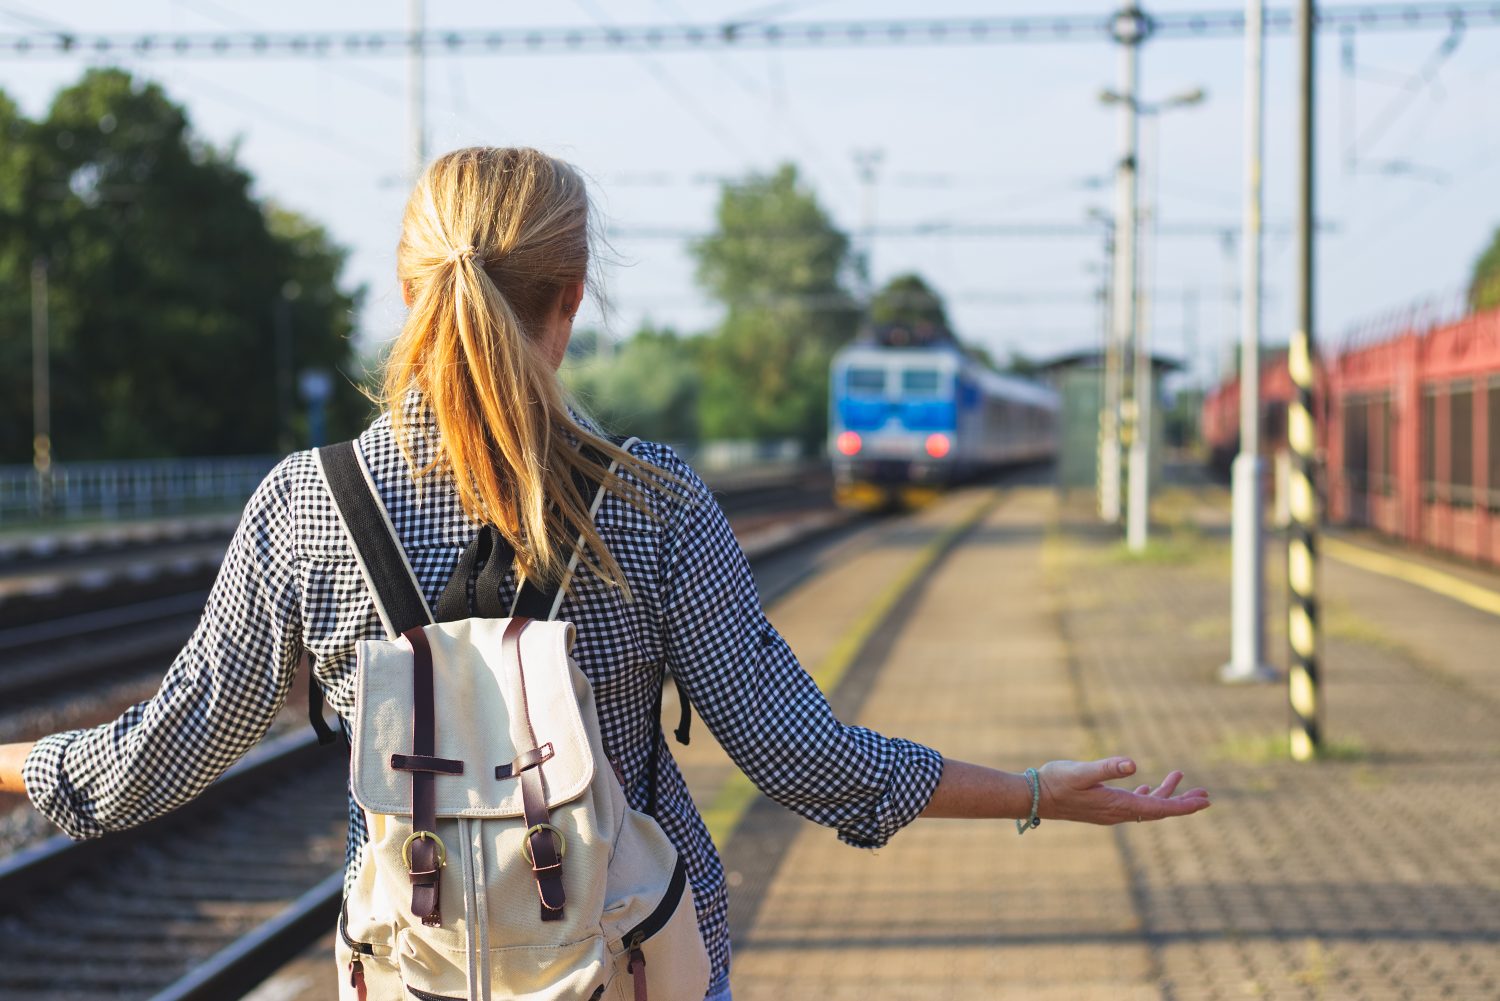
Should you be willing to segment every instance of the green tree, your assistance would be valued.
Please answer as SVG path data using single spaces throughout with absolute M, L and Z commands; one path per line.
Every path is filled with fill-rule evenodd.
M 597 332 L 580 331 L 578 352 L 572 351 L 562 371 L 563 379 L 585 410 L 609 430 L 655 440 L 686 444 L 698 442 L 698 400 L 701 382 L 697 354 L 698 340 L 683 338 L 670 329 L 658 329 L 648 325 L 607 353 L 590 349 L 598 342 Z
M 1472 309 L 1476 311 L 1487 309 L 1500 305 L 1500 228 L 1497 228 L 1490 244 L 1477 260 L 1474 266 L 1469 286 L 1469 302 Z
M 826 435 L 828 366 L 834 351 L 853 337 L 860 312 L 843 284 L 852 266 L 850 242 L 788 164 L 769 175 L 756 174 L 723 187 L 716 213 L 716 232 L 692 245 L 700 285 L 726 307 L 726 318 L 702 345 L 702 387 L 699 399 L 702 435 L 708 439 L 797 438 L 813 445 Z
M 21 189 L 23 254 L 0 250 L 0 283 L 24 289 L 31 256 L 46 259 L 49 278 L 54 455 L 60 460 L 264 452 L 300 441 L 295 373 L 304 368 L 342 369 L 349 364 L 352 315 L 359 298 L 337 287 L 345 256 L 318 227 L 291 212 L 265 207 L 251 195 L 251 178 L 232 157 L 193 136 L 186 114 L 156 84 L 142 84 L 120 69 L 89 70 L 78 83 L 58 93 L 44 120 L 19 127 L 28 158 L 13 181 Z M 344 434 L 368 410 L 349 381 L 336 375 L 331 431 Z M 0 451 L 8 462 L 29 459 L 30 416 L 18 426 L 7 420 Z M 8 398 L 30 399 L 30 363 L 1 372 Z
M 930 326 L 947 330 L 951 329 L 942 298 L 916 273 L 905 273 L 892 278 L 873 296 L 869 309 L 870 321 L 876 325 L 898 324 L 911 327 Z

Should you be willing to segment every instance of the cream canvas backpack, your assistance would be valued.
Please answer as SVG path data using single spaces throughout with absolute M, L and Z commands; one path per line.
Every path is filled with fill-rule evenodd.
M 492 607 L 512 554 L 497 532 L 487 528 L 465 552 L 433 615 L 422 594 L 355 442 L 347 442 L 318 450 L 319 464 L 388 637 L 357 644 L 356 708 L 351 724 L 351 791 L 368 824 L 369 838 L 340 920 L 341 999 L 345 999 L 702 1001 L 710 972 L 683 861 L 653 818 L 630 808 L 603 745 L 591 686 L 570 655 L 576 631 L 570 623 L 554 621 L 563 587 L 550 594 L 526 584 L 509 610 Z M 579 482 L 593 517 L 604 497 L 602 486 Z M 469 581 L 477 571 L 476 615 L 469 614 Z

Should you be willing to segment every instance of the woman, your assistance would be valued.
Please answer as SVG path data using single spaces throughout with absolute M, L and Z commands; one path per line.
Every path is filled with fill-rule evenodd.
M 561 524 L 585 525 L 585 569 L 572 578 L 558 616 L 577 625 L 576 660 L 594 688 L 603 735 L 633 807 L 654 800 L 656 818 L 685 860 L 713 970 L 709 997 L 729 997 L 729 941 L 724 872 L 654 717 L 667 667 L 730 756 L 768 795 L 860 847 L 877 848 L 917 817 L 1017 818 L 1023 828 L 1051 818 L 1105 824 L 1187 815 L 1210 805 L 1202 788 L 1174 797 L 1180 772 L 1130 792 L 1103 784 L 1134 772 L 1127 758 L 1050 763 L 1021 775 L 943 758 L 934 749 L 842 724 L 762 613 L 751 574 L 719 507 L 693 471 L 666 446 L 640 442 L 625 452 L 573 416 L 556 377 L 588 279 L 589 209 L 584 183 L 571 166 L 529 149 L 470 148 L 447 154 L 429 167 L 406 206 L 397 272 L 410 314 L 385 366 L 381 417 L 359 438 L 370 472 L 428 601 L 436 600 L 466 545 L 489 523 L 511 543 L 527 578 L 560 581 L 570 553 Z M 383 633 L 310 452 L 284 459 L 250 500 L 196 631 L 172 665 L 157 695 L 106 725 L 0 748 L 0 790 L 28 793 L 36 808 L 74 838 L 91 837 L 139 823 L 189 801 L 262 737 L 287 697 L 304 651 L 335 710 L 347 721 L 353 706 L 353 644 Z M 571 485 L 574 472 L 606 481 L 609 493 L 591 523 Z M 348 856 L 352 871 L 366 838 L 361 811 L 352 808 Z M 618 462 L 618 476 L 605 477 L 599 462 Z

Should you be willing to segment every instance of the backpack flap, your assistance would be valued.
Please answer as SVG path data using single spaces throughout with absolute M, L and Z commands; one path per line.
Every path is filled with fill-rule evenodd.
M 503 655 L 502 635 L 512 620 L 473 618 L 424 626 L 431 651 L 435 726 L 435 754 L 451 770 L 435 775 L 436 816 L 446 818 L 514 818 L 524 816 L 521 785 L 511 777 L 517 757 L 537 748 L 543 755 L 547 807 L 577 799 L 591 784 L 595 767 L 574 684 L 587 684 L 573 666 L 569 655 L 575 635 L 570 623 L 531 620 L 521 631 L 517 642 L 519 665 Z M 351 763 L 351 792 L 360 806 L 371 813 L 412 816 L 412 771 L 393 766 L 413 753 L 413 649 L 405 639 L 359 642 Z

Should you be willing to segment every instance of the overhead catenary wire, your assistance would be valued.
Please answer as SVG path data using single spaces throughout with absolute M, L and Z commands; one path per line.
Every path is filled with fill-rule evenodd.
M 333 56 L 402 57 L 413 45 L 450 54 L 596 54 L 600 52 L 708 51 L 726 48 L 806 49 L 1027 44 L 1111 41 L 1111 14 L 1038 14 L 997 17 L 741 22 L 693 25 L 660 24 L 627 26 L 437 29 L 416 35 L 401 29 L 330 31 L 270 31 L 97 33 L 49 30 L 18 34 L 0 34 L 0 58 L 93 55 L 130 52 L 143 56 L 193 57 L 274 56 L 325 58 Z M 1467 28 L 1500 27 L 1500 3 L 1495 0 L 1460 2 L 1366 3 L 1324 7 L 1317 16 L 1318 30 L 1405 31 L 1461 24 Z M 1153 40 L 1235 38 L 1244 31 L 1244 12 L 1219 8 L 1165 12 L 1151 16 Z M 1267 34 L 1289 35 L 1295 22 L 1292 9 L 1267 10 L 1264 24 Z

